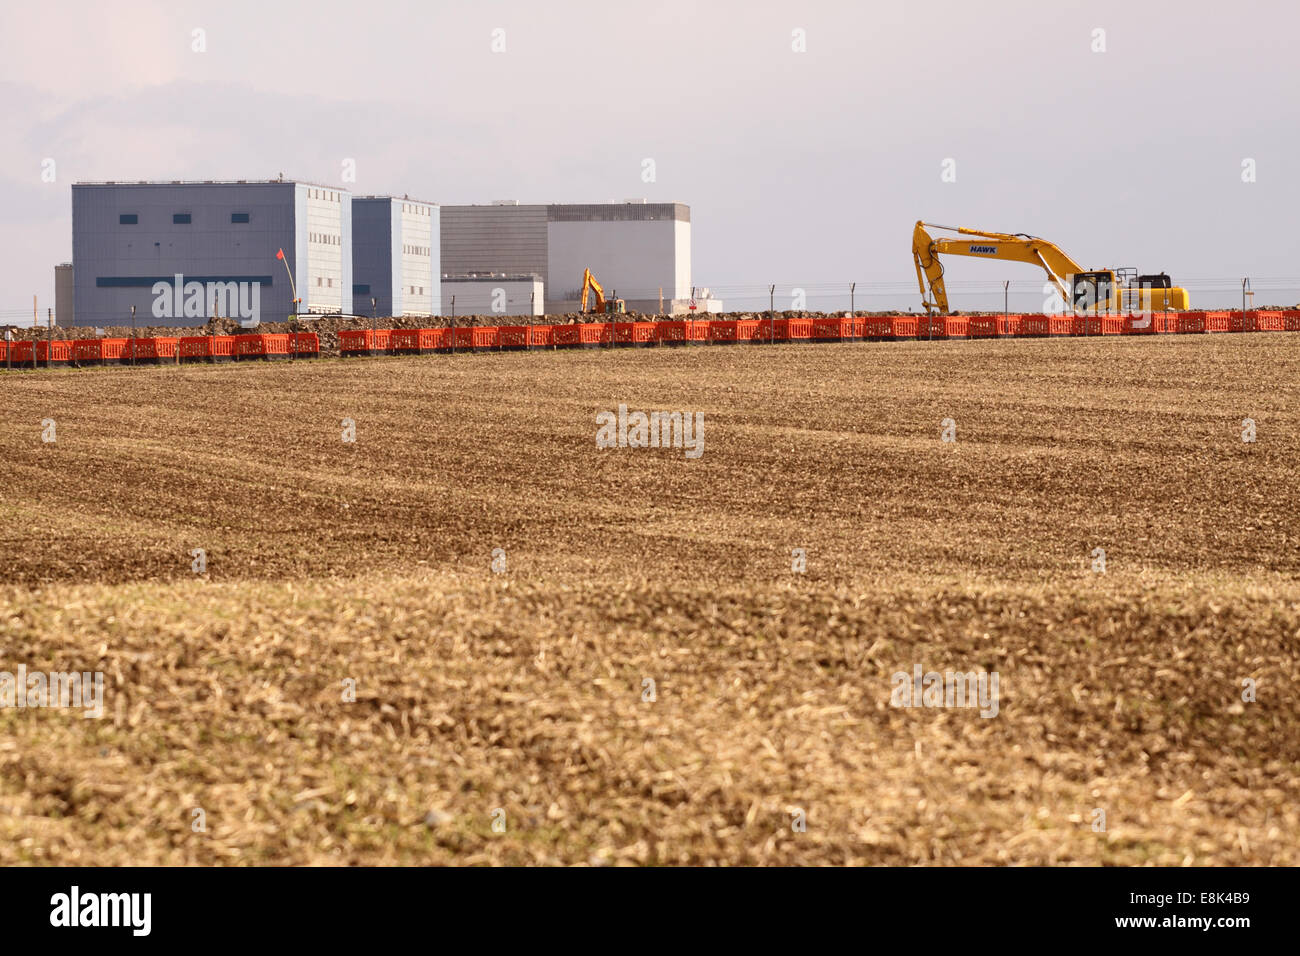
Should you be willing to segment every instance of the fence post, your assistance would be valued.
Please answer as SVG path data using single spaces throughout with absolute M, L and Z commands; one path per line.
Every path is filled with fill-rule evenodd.
M 775 285 L 770 283 L 769 288 L 770 301 L 769 316 L 769 345 L 774 344 L 774 324 L 775 320 L 774 311 L 774 295 Z

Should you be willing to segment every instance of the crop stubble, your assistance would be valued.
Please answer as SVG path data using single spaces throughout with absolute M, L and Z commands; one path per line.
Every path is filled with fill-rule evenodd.
M 170 862 L 1299 863 L 1297 680 L 1297 382 L 1300 342 L 1287 335 L 1153 341 L 1015 341 L 485 355 L 177 368 L 64 370 L 1 377 L 0 628 L 6 668 L 104 670 L 108 716 L 92 722 L 65 711 L 0 711 L 0 861 L 56 863 Z M 705 453 L 595 448 L 595 412 L 617 407 L 703 411 Z M 890 708 L 891 673 L 924 668 L 998 671 L 1000 714 Z M 207 576 L 190 571 L 190 549 L 207 550 Z M 56 419 L 58 442 L 41 444 L 40 419 Z M 1259 701 L 1241 703 L 1241 680 L 1258 680 Z M 807 574 L 791 572 L 791 549 L 807 549 Z M 956 420 L 957 443 L 939 442 L 941 419 Z M 1095 547 L 1107 550 L 1107 574 L 1089 572 Z M 191 808 L 205 808 L 208 832 L 191 831 Z M 492 549 L 506 550 L 508 572 L 491 573 Z M 1244 417 L 1257 421 L 1258 442 L 1240 441 Z M 356 420 L 356 444 L 341 442 L 341 419 Z M 791 831 L 791 809 L 807 811 L 807 833 Z M 358 701 L 342 702 L 342 679 L 357 680 Z M 656 680 L 657 701 L 641 700 L 643 678 Z M 1092 831 L 1095 808 L 1107 810 L 1107 832 Z M 506 833 L 491 831 L 494 809 L 505 809 Z

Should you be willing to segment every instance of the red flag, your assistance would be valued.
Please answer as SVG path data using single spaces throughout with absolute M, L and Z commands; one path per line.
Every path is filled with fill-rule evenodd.
M 282 249 L 277 250 L 277 259 L 284 260 L 284 254 Z

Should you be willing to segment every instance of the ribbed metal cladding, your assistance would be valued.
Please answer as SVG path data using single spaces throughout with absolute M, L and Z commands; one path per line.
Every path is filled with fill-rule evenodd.
M 462 274 L 474 272 L 490 272 L 547 274 L 547 207 L 542 205 L 498 206 L 448 206 L 441 206 L 441 269 L 444 274 Z
M 601 204 L 560 204 L 547 206 L 548 220 L 554 222 L 597 221 L 641 221 L 674 220 L 690 222 L 690 207 L 682 203 L 605 203 Z

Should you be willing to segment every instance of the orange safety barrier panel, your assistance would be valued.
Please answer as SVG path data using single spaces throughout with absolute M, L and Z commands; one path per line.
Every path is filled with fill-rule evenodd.
M 1284 331 L 1286 327 L 1283 312 L 1273 310 L 1247 311 L 1244 318 L 1245 331 Z
M 10 352 L 10 359 L 13 365 L 20 366 L 29 366 L 34 364 L 34 350 L 32 340 L 15 340 L 12 344 Z
M 812 334 L 812 319 L 799 318 L 795 319 L 774 319 L 774 337 L 777 342 L 810 341 Z
M 581 323 L 577 325 L 579 344 L 585 347 L 596 347 L 610 344 L 612 333 L 611 325 L 607 323 Z
M 858 336 L 874 339 L 903 339 L 916 337 L 919 326 L 916 316 L 863 316 L 855 321 Z
M 181 361 L 207 361 L 211 362 L 232 360 L 234 353 L 234 336 L 187 336 L 179 339 L 179 350 Z
M 46 365 L 65 365 L 72 359 L 72 342 L 67 340 L 60 340 L 50 341 L 40 340 L 35 343 L 35 358 L 37 366 Z
M 319 338 L 318 334 L 313 332 L 309 333 L 298 332 L 288 334 L 291 352 L 299 356 L 314 357 L 319 356 L 320 351 Z
M 136 363 L 157 364 L 164 361 L 175 361 L 177 356 L 178 337 L 145 337 L 129 340 L 123 354 L 123 362 L 131 362 L 133 357 Z
M 577 347 L 580 343 L 579 325 L 575 324 L 553 326 L 552 343 L 557 348 Z
M 1088 315 L 1075 318 L 1081 325 L 1077 326 L 1082 329 L 1078 334 L 1087 336 L 1108 335 L 1119 335 L 1123 333 L 1124 327 L 1124 317 L 1116 315 Z
M 962 338 L 969 336 L 969 317 L 964 316 L 940 315 L 918 316 L 918 337 L 939 339 Z
M 687 344 L 687 322 L 683 319 L 656 322 L 656 334 L 657 340 L 660 344 L 673 346 Z
M 812 319 L 812 330 L 811 337 L 813 341 L 824 342 L 835 342 L 852 339 L 855 334 L 855 320 L 851 317 L 824 317 Z
M 1122 334 L 1128 335 L 1139 334 L 1159 334 L 1178 333 L 1180 326 L 1179 316 L 1183 313 L 1161 311 L 1156 313 L 1144 313 L 1130 314 L 1123 316 L 1124 325 Z
M 473 327 L 472 343 L 473 349 L 484 350 L 496 348 L 499 340 L 499 327 Z
M 764 330 L 764 323 L 760 320 L 737 320 L 736 341 L 744 343 L 756 343 L 766 341 Z
M 1208 311 L 1204 313 L 1204 330 L 1211 333 L 1220 332 L 1244 332 L 1244 317 L 1241 312 L 1215 311 Z
M 529 326 L 500 326 L 498 330 L 498 346 L 503 350 L 524 350 L 530 348 Z
M 451 341 L 451 346 L 457 350 L 472 350 L 474 345 L 474 327 L 458 327 L 450 331 L 449 337 Z
M 737 340 L 737 322 L 733 320 L 709 320 L 704 323 L 706 327 L 706 340 L 711 343 L 722 344 L 734 344 Z
M 1282 310 L 1283 331 L 1300 331 L 1300 310 Z
M 621 347 L 644 346 L 655 343 L 655 323 L 649 322 L 626 321 L 626 322 L 614 322 L 614 345 Z
M 1026 314 L 1021 317 L 1021 326 L 1020 337 L 1030 337 L 1067 336 L 1073 334 L 1075 315 Z
M 387 354 L 391 348 L 392 330 L 362 330 L 343 330 L 339 332 L 339 347 L 341 356 Z
M 1181 334 L 1192 334 L 1205 333 L 1207 330 L 1206 313 L 1202 311 L 1178 312 L 1172 317 L 1174 325 L 1172 331 Z M 1162 315 L 1155 318 L 1163 318 Z
M 123 338 L 117 339 L 89 339 L 75 340 L 72 344 L 72 351 L 73 359 L 80 364 L 93 364 L 116 363 L 120 361 L 125 352 L 128 340 Z
M 970 316 L 968 322 L 968 333 L 971 338 L 989 338 L 1015 336 L 1019 334 L 1021 319 L 1021 315 L 983 315 L 979 316 Z
M 550 347 L 554 346 L 554 341 L 553 332 L 555 327 L 547 325 L 529 327 L 529 341 L 531 346 L 535 348 Z
M 288 357 L 290 348 L 288 334 L 281 333 L 277 334 L 242 334 L 234 336 L 236 357 L 242 360 Z

